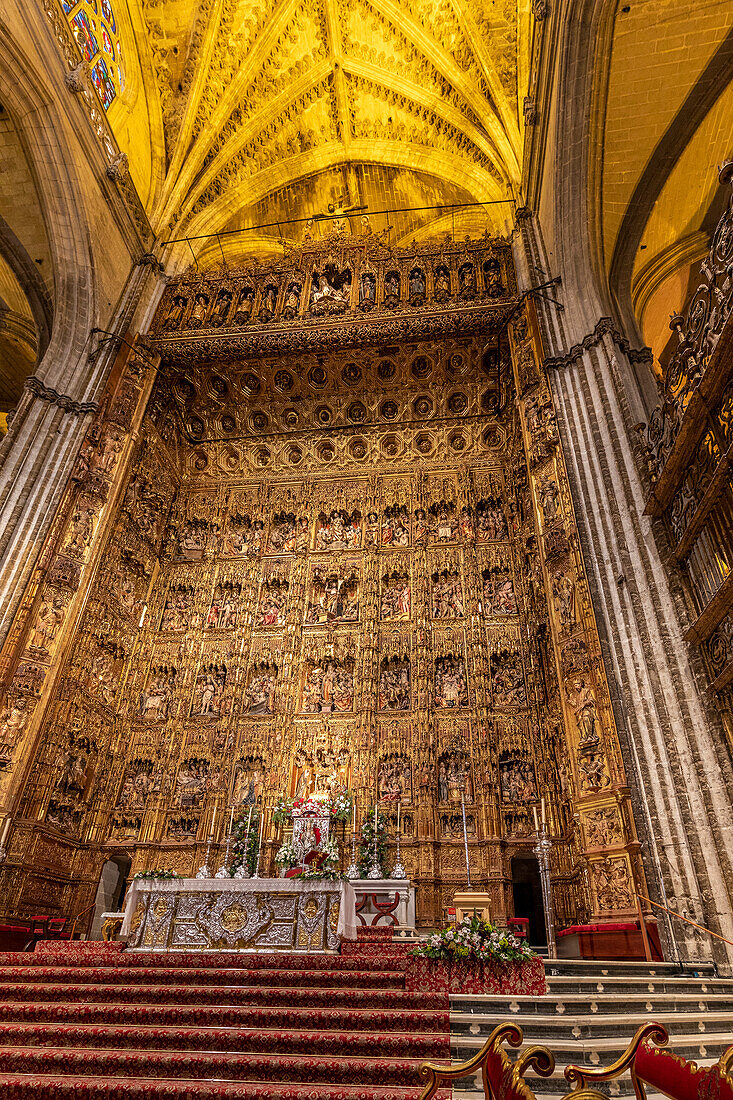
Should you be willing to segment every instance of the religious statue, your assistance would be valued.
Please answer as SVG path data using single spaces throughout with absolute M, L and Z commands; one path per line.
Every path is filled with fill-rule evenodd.
M 394 308 L 399 305 L 400 297 L 400 275 L 395 271 L 389 271 L 385 277 L 384 290 L 384 306 L 387 308 Z
M 353 666 L 332 658 L 326 658 L 321 662 L 311 666 L 306 676 L 302 691 L 301 709 L 303 713 L 331 713 L 335 711 L 345 712 L 353 709 Z
M 476 291 L 476 281 L 474 265 L 470 262 L 462 265 L 458 272 L 459 282 L 459 295 L 461 298 L 468 299 L 475 297 Z
M 299 312 L 302 287 L 299 283 L 293 282 L 288 286 L 282 311 L 282 318 L 285 320 L 293 320 Z
M 220 327 L 225 323 L 232 301 L 232 293 L 224 287 L 218 294 L 209 322 L 214 327 Z
M 369 272 L 363 272 L 360 278 L 359 287 L 359 308 L 363 311 L 368 311 L 372 309 L 376 302 L 376 280 L 374 275 Z
M 413 268 L 409 276 L 409 298 L 412 305 L 422 304 L 425 299 L 426 288 L 424 272 L 419 268 Z
M 286 578 L 276 574 L 264 581 L 261 591 L 257 619 L 257 625 L 265 627 L 274 627 L 284 625 L 287 611 L 287 604 L 289 584 Z
M 180 328 L 187 303 L 187 299 L 180 295 L 174 295 L 163 323 L 163 327 L 168 331 Z
M 208 297 L 202 293 L 198 293 L 195 297 L 194 305 L 191 311 L 188 323 L 190 328 L 198 328 L 202 326 L 206 315 L 206 311 L 209 303 Z
M 432 574 L 432 610 L 433 618 L 451 618 L 462 617 L 464 613 L 460 575 L 453 569 L 446 569 L 441 572 Z
M 600 741 L 600 728 L 597 707 L 594 694 L 591 688 L 582 677 L 578 677 L 566 688 L 569 704 L 575 716 L 580 738 L 579 747 L 585 749 L 598 747 Z
M 411 609 L 411 592 L 409 574 L 396 572 L 391 574 L 386 574 L 382 579 L 382 595 L 380 609 L 381 619 L 387 621 L 404 621 L 410 619 Z
M 151 677 L 147 686 L 142 692 L 140 702 L 140 713 L 143 718 L 151 720 L 160 720 L 164 721 L 167 719 L 172 692 L 176 677 L 176 669 L 163 666 L 152 670 Z
M 502 801 L 508 803 L 526 803 L 536 801 L 537 795 L 534 769 L 530 761 L 521 759 L 510 759 L 499 762 L 499 767 Z
M 496 706 L 505 706 L 524 705 L 526 701 L 524 678 L 518 653 L 504 650 L 499 653 L 492 654 L 491 661 L 493 697 Z
M 491 257 L 483 264 L 484 280 L 486 293 L 489 298 L 500 298 L 506 294 L 502 281 L 500 262 L 495 257 Z
M 242 291 L 235 311 L 233 320 L 235 325 L 241 325 L 245 324 L 250 320 L 254 301 L 254 293 L 253 289 L 248 287 Z
M 560 572 L 554 576 L 552 584 L 552 591 L 560 624 L 563 628 L 568 630 L 573 628 L 576 622 L 575 603 L 575 584 L 568 574 Z
M 351 273 L 349 269 L 340 272 L 334 263 L 328 263 L 323 272 L 313 271 L 310 301 L 310 311 L 315 314 L 328 313 L 343 313 L 349 308 L 351 293 Z
M 404 711 L 410 709 L 410 661 L 408 657 L 394 656 L 390 658 L 383 658 L 380 666 L 378 708 L 381 711 Z
M 28 648 L 49 653 L 57 636 L 65 612 L 65 602 L 62 596 L 46 597 L 42 602 L 34 625 L 29 638 Z
M 558 517 L 560 505 L 560 493 L 556 482 L 546 474 L 537 484 L 537 490 L 545 522 L 550 523 Z
M 450 296 L 450 274 L 448 268 L 441 264 L 436 270 L 435 274 L 434 289 L 434 298 L 436 302 L 445 302 Z
M 501 500 L 494 497 L 489 497 L 479 501 L 476 507 L 476 537 L 478 543 L 491 540 L 505 540 L 508 536 L 507 522 Z
M 462 658 L 450 654 L 435 659 L 435 707 L 456 708 L 468 705 L 468 695 L 464 662 Z
M 7 771 L 12 765 L 14 752 L 20 741 L 29 716 L 26 699 L 22 696 L 9 702 L 0 714 L 0 771 Z

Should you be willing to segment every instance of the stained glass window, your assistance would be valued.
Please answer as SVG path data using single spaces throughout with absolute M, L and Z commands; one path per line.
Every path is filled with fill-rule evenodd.
M 62 7 L 69 20 L 73 34 L 85 60 L 91 64 L 91 78 L 106 111 L 124 86 L 124 69 L 116 19 L 112 0 L 61 0 Z

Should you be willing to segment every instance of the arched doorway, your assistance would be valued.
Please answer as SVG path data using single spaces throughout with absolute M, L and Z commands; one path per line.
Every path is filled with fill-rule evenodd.
M 103 913 L 118 911 L 123 903 L 126 890 L 131 863 L 131 857 L 120 855 L 108 859 L 104 864 L 101 871 L 95 901 L 95 906 L 90 935 L 90 939 L 101 939 L 101 918 Z
M 544 908 L 538 862 L 533 856 L 513 857 L 511 863 L 514 910 L 515 916 L 529 919 L 529 942 L 534 947 L 546 946 L 547 942 Z

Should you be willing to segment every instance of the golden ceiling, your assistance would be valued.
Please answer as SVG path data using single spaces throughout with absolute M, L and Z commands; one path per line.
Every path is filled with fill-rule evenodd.
M 509 201 L 520 178 L 520 109 L 526 77 L 527 14 L 519 18 L 515 0 L 379 0 L 276 0 L 268 5 L 251 0 L 130 0 L 129 88 L 109 116 L 129 155 L 132 174 L 156 231 L 165 239 L 249 230 L 215 242 L 212 263 L 226 254 L 277 250 L 281 238 L 299 239 L 298 220 L 327 211 L 329 203 L 380 210 L 489 204 L 464 211 L 428 210 L 391 220 L 393 244 L 425 238 L 426 232 L 469 232 L 502 229 L 511 212 Z M 207 255 L 213 244 L 201 240 L 194 248 Z

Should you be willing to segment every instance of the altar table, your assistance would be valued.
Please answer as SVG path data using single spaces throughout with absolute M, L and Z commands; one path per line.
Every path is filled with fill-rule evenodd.
M 355 892 L 348 882 L 329 880 L 187 878 L 168 880 L 135 880 L 131 885 L 126 901 L 122 935 L 127 938 L 128 949 L 173 951 L 224 950 L 258 952 L 336 952 L 344 939 L 356 940 Z

